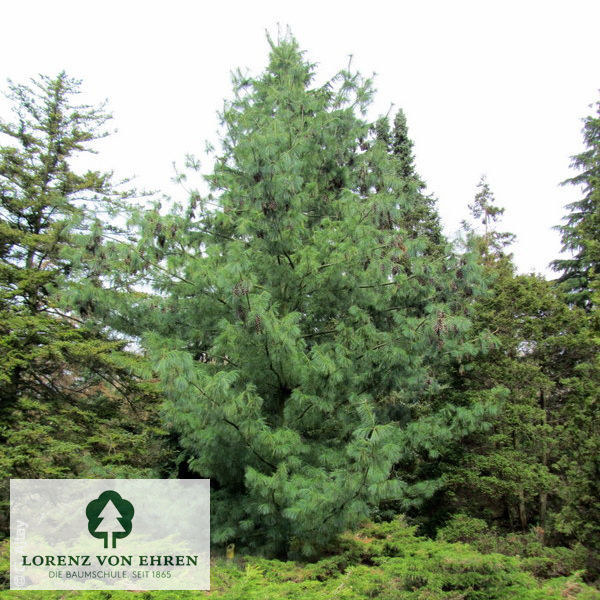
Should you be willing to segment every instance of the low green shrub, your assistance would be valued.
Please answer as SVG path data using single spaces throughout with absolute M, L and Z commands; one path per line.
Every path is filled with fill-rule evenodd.
M 535 527 L 527 533 L 516 533 L 502 534 L 489 527 L 484 520 L 470 517 L 463 514 L 457 514 L 442 528 L 438 530 L 437 539 L 442 541 L 453 542 L 463 542 L 471 544 L 477 550 L 485 554 L 493 553 L 521 557 L 521 567 L 539 578 L 544 578 L 568 576 L 585 568 L 587 552 L 583 546 L 577 545 L 572 548 L 547 546 L 543 542 L 543 530 Z
M 310 565 L 254 557 L 241 557 L 231 561 L 221 559 L 214 562 L 211 569 L 211 592 L 191 592 L 173 591 L 132 593 L 126 592 L 0 592 L 0 600 L 108 600 L 131 600 L 136 597 L 142 600 L 199 600 L 207 598 L 218 600 L 357 600 L 377 599 L 382 600 L 600 600 L 600 592 L 582 582 L 580 571 L 568 576 L 539 581 L 530 570 L 527 560 L 534 557 L 510 556 L 499 553 L 484 554 L 473 546 L 457 541 L 427 539 L 416 535 L 414 527 L 408 526 L 402 517 L 390 522 L 366 525 L 356 532 L 341 535 L 336 553 Z M 480 525 L 463 522 L 448 527 L 440 536 L 449 538 L 459 532 L 474 536 Z

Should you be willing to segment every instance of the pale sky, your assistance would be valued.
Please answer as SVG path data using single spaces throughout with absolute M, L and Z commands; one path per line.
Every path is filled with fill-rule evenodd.
M 0 86 L 5 90 L 7 77 L 19 83 L 39 73 L 54 75 L 62 69 L 83 80 L 87 99 L 94 103 L 108 98 L 118 132 L 99 146 L 101 167 L 114 169 L 121 176 L 136 176 L 137 187 L 158 189 L 178 200 L 185 200 L 185 192 L 171 184 L 173 160 L 181 164 L 187 152 L 204 158 L 204 140 L 218 141 L 218 114 L 224 98 L 231 98 L 230 71 L 241 66 L 258 75 L 266 65 L 268 52 L 265 30 L 277 36 L 277 24 L 289 25 L 309 60 L 318 64 L 318 81 L 326 80 L 353 58 L 353 65 L 366 75 L 376 72 L 377 95 L 369 117 L 388 112 L 391 103 L 404 109 L 415 145 L 416 165 L 430 192 L 436 194 L 445 230 L 452 235 L 466 214 L 481 174 L 485 173 L 499 203 L 506 208 L 503 229 L 518 234 L 513 250 L 519 270 L 550 273 L 546 265 L 560 253 L 559 234 L 551 229 L 565 213 L 563 206 L 581 197 L 579 189 L 558 184 L 575 172 L 569 169 L 570 156 L 582 150 L 581 119 L 594 111 L 589 105 L 600 99 L 599 38 L 600 4 L 597 0 L 543 1 L 349 1 L 327 0 L 231 2 L 106 0 L 100 2 L 73 0 L 23 1 L 2 3 L 3 30 L 0 39 Z M 7 117 L 5 100 L 0 101 L 1 116 Z

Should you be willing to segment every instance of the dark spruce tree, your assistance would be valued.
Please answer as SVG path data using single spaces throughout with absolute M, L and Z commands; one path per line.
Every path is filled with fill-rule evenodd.
M 63 73 L 54 78 L 42 76 L 27 85 L 10 84 L 8 97 L 12 104 L 13 116 L 0 122 L 0 345 L 2 352 L 0 367 L 0 440 L 4 449 L 0 457 L 0 473 L 4 482 L 10 477 L 59 477 L 69 475 L 106 476 L 148 472 L 133 444 L 145 444 L 149 432 L 143 425 L 149 412 L 135 401 L 145 395 L 138 380 L 129 374 L 136 359 L 122 352 L 123 340 L 112 340 L 94 326 L 88 326 L 85 316 L 91 307 L 91 299 L 71 309 L 62 306 L 59 296 L 66 295 L 70 282 L 85 278 L 98 282 L 101 275 L 86 260 L 100 250 L 99 222 L 111 220 L 112 211 L 126 198 L 112 186 L 110 174 L 76 169 L 73 164 L 84 153 L 92 150 L 92 142 L 104 136 L 103 127 L 109 118 L 102 107 L 79 105 L 73 101 L 81 85 Z
M 588 116 L 584 121 L 583 133 L 586 150 L 572 158 L 572 166 L 581 172 L 563 183 L 582 186 L 583 197 L 567 206 L 569 212 L 564 218 L 565 223 L 557 227 L 562 235 L 563 251 L 572 255 L 568 258 L 561 258 L 551 263 L 554 269 L 561 272 L 559 282 L 575 304 L 590 310 L 594 304 L 593 295 L 598 293 L 598 279 L 600 271 L 600 100 L 596 105 L 596 114 Z
M 427 246 L 425 251 L 432 256 L 439 256 L 444 254 L 446 242 L 443 237 L 439 216 L 437 211 L 435 198 L 424 193 L 426 185 L 418 175 L 414 164 L 413 143 L 408 134 L 408 128 L 406 118 L 403 111 L 399 109 L 390 128 L 388 117 L 383 117 L 378 120 L 373 128 L 377 140 L 386 146 L 395 169 L 395 173 L 403 186 L 402 191 L 403 201 L 399 208 L 398 218 L 409 236 L 414 239 L 419 238 L 426 242 Z M 377 171 L 377 166 L 373 164 L 373 169 Z
M 562 233 L 563 249 L 572 256 L 554 261 L 553 267 L 562 273 L 558 280 L 570 303 L 585 309 L 587 319 L 580 319 L 574 347 L 577 352 L 573 361 L 564 361 L 564 352 L 554 354 L 554 368 L 563 370 L 561 384 L 565 391 L 564 424 L 561 430 L 561 446 L 567 449 L 560 458 L 559 464 L 564 476 L 565 485 L 562 490 L 563 504 L 556 520 L 556 528 L 568 538 L 580 541 L 590 550 L 588 571 L 596 577 L 600 574 L 600 477 L 600 421 L 598 407 L 600 388 L 599 334 L 600 330 L 600 181 L 600 102 L 596 102 L 596 115 L 589 115 L 584 121 L 583 133 L 586 150 L 573 157 L 572 166 L 579 170 L 579 174 L 565 182 L 582 186 L 583 198 L 569 205 L 569 211 L 559 229 Z M 564 364 L 572 367 L 565 371 Z
M 420 185 L 402 172 L 401 159 L 362 117 L 372 94 L 370 82 L 346 68 L 325 85 L 314 86 L 314 66 L 305 61 L 293 38 L 271 44 L 269 66 L 260 77 L 235 76 L 233 98 L 222 110 L 223 148 L 208 179 L 212 192 L 206 197 L 194 192 L 188 205 L 161 216 L 158 208 L 132 217 L 141 229 L 138 245 L 115 248 L 134 279 L 143 271 L 159 293 L 137 295 L 133 303 L 111 296 L 113 310 L 105 314 L 141 337 L 166 393 L 165 421 L 178 438 L 192 473 L 212 479 L 212 543 L 230 543 L 275 555 L 314 555 L 342 530 L 355 526 L 389 501 L 405 508 L 419 503 L 441 485 L 436 479 L 412 485 L 403 479 L 402 465 L 417 456 L 437 457 L 451 441 L 480 428 L 491 410 L 486 404 L 458 407 L 433 405 L 446 383 L 447 365 L 479 350 L 483 341 L 470 331 L 471 325 L 460 299 L 479 292 L 480 273 L 472 255 L 456 256 L 443 240 L 435 257 L 427 251 L 433 242 L 406 219 Z

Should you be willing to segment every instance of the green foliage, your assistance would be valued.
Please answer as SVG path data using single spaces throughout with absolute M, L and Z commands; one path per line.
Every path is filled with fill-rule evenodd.
M 380 118 L 375 124 L 374 129 L 376 138 L 387 150 L 390 155 L 395 172 L 401 182 L 404 201 L 400 207 L 401 213 L 399 217 L 410 238 L 420 238 L 425 245 L 424 252 L 433 257 L 438 256 L 444 251 L 444 241 L 435 198 L 424 195 L 425 184 L 417 174 L 414 163 L 413 143 L 408 134 L 407 120 L 403 111 L 399 110 L 394 119 L 391 129 L 387 117 Z M 378 167 L 376 163 L 371 166 L 375 172 Z
M 504 212 L 504 209 L 496 205 L 494 195 L 489 185 L 485 176 L 482 176 L 477 186 L 478 191 L 475 196 L 474 201 L 469 207 L 473 218 L 483 226 L 483 235 L 479 236 L 475 236 L 475 244 L 479 251 L 485 264 L 489 265 L 496 259 L 503 255 L 503 249 L 514 242 L 515 236 L 512 234 L 504 232 L 498 232 L 495 228 L 496 223 Z
M 465 544 L 429 540 L 414 536 L 414 529 L 399 519 L 389 523 L 369 524 L 352 534 L 344 534 L 340 540 L 337 554 L 311 564 L 278 561 L 255 557 L 244 557 L 236 562 L 214 561 L 211 568 L 211 593 L 176 591 L 144 592 L 142 598 L 149 600 L 168 600 L 210 597 L 215 599 L 236 600 L 295 598 L 299 600 L 328 600 L 335 598 L 350 600 L 364 600 L 371 598 L 394 600 L 506 600 L 518 599 L 533 600 L 597 600 L 600 596 L 597 590 L 582 583 L 579 572 L 572 572 L 567 576 L 538 581 L 530 572 L 525 559 L 496 553 L 484 554 Z M 0 597 L 52 600 L 67 597 L 95 600 L 108 597 L 118 600 L 129 599 L 131 592 L 108 592 L 4 592 L 0 592 Z
M 582 186 L 584 197 L 568 205 L 569 213 L 564 218 L 565 224 L 556 228 L 562 233 L 563 250 L 571 254 L 569 258 L 555 260 L 552 265 L 555 270 L 562 272 L 559 281 L 564 290 L 568 292 L 571 301 L 579 306 L 589 309 L 595 305 L 593 298 L 594 290 L 598 290 L 597 280 L 600 272 L 600 102 L 596 102 L 596 115 L 591 115 L 584 119 L 583 133 L 586 150 L 572 158 L 572 166 L 581 172 L 563 183 Z
M 599 339 L 597 335 L 598 328 L 590 329 L 582 327 L 578 338 L 579 344 L 578 349 L 582 356 L 582 361 L 575 365 L 572 377 L 563 380 L 564 389 L 568 394 L 563 413 L 563 421 L 559 430 L 560 434 L 559 440 L 561 452 L 557 458 L 556 467 L 562 473 L 563 483 L 560 489 L 561 500 L 555 519 L 555 529 L 562 535 L 562 539 L 573 540 L 583 544 L 590 550 L 587 567 L 589 572 L 598 577 L 600 573 L 600 479 L 597 475 L 600 471 L 600 420 L 598 416 L 598 400 L 600 389 Z
M 92 143 L 105 135 L 103 128 L 109 116 L 103 108 L 77 104 L 72 100 L 79 92 L 80 83 L 62 73 L 53 79 L 44 76 L 32 81 L 31 86 L 10 84 L 8 98 L 12 101 L 13 121 L 1 120 L 0 175 L 0 371 L 0 441 L 4 449 L 0 455 L 1 501 L 4 509 L 8 477 L 121 476 L 149 473 L 158 445 L 153 439 L 153 431 L 158 432 L 155 414 L 156 391 L 131 374 L 140 360 L 122 351 L 125 341 L 109 335 L 85 319 L 91 303 L 63 307 L 62 300 L 73 282 L 84 279 L 98 286 L 101 275 L 87 259 L 99 252 L 98 222 L 109 221 L 129 194 L 115 191 L 109 173 L 77 170 L 73 165 L 82 153 L 92 151 Z M 149 455 L 143 459 L 135 445 L 147 448 Z M 2 518 L 0 530 L 7 528 Z
M 143 273 L 154 285 L 156 295 L 127 294 L 128 287 L 107 297 L 106 323 L 142 339 L 166 394 L 165 419 L 186 454 L 190 471 L 212 480 L 212 543 L 258 549 L 270 555 L 314 555 L 336 534 L 374 513 L 385 500 L 416 506 L 440 485 L 435 479 L 411 485 L 397 466 L 419 452 L 438 457 L 446 444 L 481 428 L 493 408 L 486 402 L 458 408 L 434 402 L 448 383 L 448 366 L 464 355 L 478 353 L 484 342 L 481 336 L 471 336 L 468 310 L 460 300 L 481 288 L 479 270 L 472 255 L 457 256 L 433 225 L 424 231 L 419 215 L 426 210 L 437 224 L 434 208 L 419 194 L 421 186 L 414 176 L 404 177 L 402 158 L 376 127 L 361 119 L 372 94 L 371 83 L 347 68 L 322 87 L 313 86 L 314 67 L 305 61 L 294 39 L 271 43 L 270 61 L 265 73 L 255 79 L 238 74 L 234 79 L 234 97 L 222 110 L 223 150 L 208 181 L 213 191 L 206 199 L 194 191 L 188 205 L 161 216 L 159 207 L 130 218 L 140 228 L 138 245 L 107 246 L 129 269 L 131 282 Z M 418 214 L 413 211 L 415 198 L 422 198 Z
M 559 289 L 539 276 L 515 274 L 513 265 L 496 242 L 498 235 L 491 220 L 485 234 L 474 239 L 490 282 L 490 293 L 476 300 L 473 318 L 475 331 L 493 331 L 496 341 L 496 346 L 456 371 L 452 400 L 457 403 L 467 395 L 486 395 L 491 387 L 504 386 L 508 394 L 489 434 L 471 436 L 443 467 L 446 487 L 433 501 L 444 508 L 433 519 L 442 522 L 452 510 L 464 511 L 505 529 L 526 532 L 535 524 L 542 543 L 569 545 L 584 544 L 588 551 L 587 569 L 589 577 L 595 578 L 599 571 L 598 554 L 599 522 L 598 455 L 599 431 L 596 405 L 600 381 L 598 366 L 598 342 L 594 310 L 586 312 L 569 304 Z M 485 207 L 480 197 L 480 217 Z
M 598 398 L 600 394 L 600 314 L 598 307 L 600 288 L 599 270 L 600 250 L 600 102 L 596 102 L 596 115 L 589 115 L 584 121 L 583 133 L 586 150 L 573 157 L 572 166 L 579 170 L 579 174 L 565 182 L 582 186 L 583 198 L 569 205 L 564 225 L 558 228 L 562 232 L 563 249 L 572 255 L 568 258 L 554 261 L 553 267 L 562 272 L 558 282 L 566 292 L 569 302 L 586 309 L 586 319 L 580 321 L 578 334 L 574 338 L 578 351 L 577 356 L 562 373 L 562 386 L 567 392 L 564 413 L 566 417 L 560 427 L 562 453 L 556 464 L 564 476 L 564 485 L 561 491 L 562 503 L 556 518 L 556 529 L 568 539 L 576 539 L 592 550 L 589 567 L 596 574 L 600 574 L 600 477 L 600 420 L 598 416 Z M 553 368 L 557 368 L 559 356 L 557 352 L 552 355 Z
M 0 590 L 8 589 L 10 585 L 10 551 L 8 538 L 0 542 Z
M 449 542 L 461 542 L 468 543 L 484 554 L 497 553 L 509 556 L 517 556 L 521 558 L 522 568 L 540 578 L 567 576 L 575 572 L 582 571 L 586 568 L 587 552 L 585 547 L 578 545 L 572 549 L 564 547 L 551 547 L 544 544 L 544 531 L 537 526 L 527 533 L 502 533 L 489 527 L 484 520 L 470 517 L 465 514 L 458 513 L 442 528 L 438 530 L 437 539 Z
M 571 253 L 571 257 L 554 261 L 554 268 L 562 272 L 558 282 L 565 291 L 569 302 L 585 309 L 587 318 L 579 320 L 577 334 L 572 336 L 575 356 L 564 369 L 562 355 L 555 350 L 549 358 L 553 369 L 559 369 L 564 402 L 563 418 L 559 429 L 561 452 L 556 464 L 563 477 L 564 484 L 561 489 L 561 505 L 556 515 L 555 528 L 567 539 L 583 543 L 591 550 L 588 569 L 598 577 L 600 573 L 600 441 L 600 422 L 598 408 L 600 393 L 600 315 L 598 307 L 600 296 L 599 262 L 600 254 L 600 101 L 596 105 L 596 115 L 585 118 L 583 131 L 586 150 L 573 158 L 572 165 L 581 172 L 565 182 L 582 186 L 584 197 L 568 206 L 569 212 L 561 229 L 563 249 Z
M 476 327 L 494 331 L 499 345 L 484 357 L 478 358 L 457 382 L 457 393 L 467 390 L 483 390 L 500 384 L 509 390 L 502 412 L 489 435 L 472 441 L 472 449 L 464 455 L 449 479 L 465 505 L 474 501 L 477 507 L 485 497 L 488 507 L 483 514 L 487 518 L 506 518 L 513 527 L 527 528 L 533 512 L 538 523 L 544 528 L 547 497 L 558 485 L 558 478 L 551 468 L 558 450 L 556 446 L 556 422 L 562 407 L 557 388 L 559 381 L 546 365 L 546 354 L 558 341 L 563 349 L 569 340 L 565 333 L 576 331 L 578 319 L 553 291 L 551 286 L 538 277 L 514 275 L 511 265 L 505 260 L 496 265 L 490 296 L 477 303 Z
M 481 539 L 482 535 L 487 532 L 489 528 L 485 520 L 472 517 L 462 513 L 457 513 L 452 518 L 444 527 L 439 529 L 437 533 L 437 539 L 449 542 L 457 542 L 472 543 L 476 540 Z
M 581 582 L 600 574 L 600 434 L 597 405 L 600 389 L 598 285 L 598 166 L 599 118 L 588 117 L 583 128 L 587 150 L 573 159 L 581 173 L 568 182 L 584 185 L 584 199 L 572 204 L 562 230 L 564 246 L 574 257 L 553 263 L 562 273 L 560 290 L 537 275 L 517 275 L 505 248 L 514 236 L 495 230 L 501 210 L 483 177 L 471 209 L 484 233 L 469 229 L 467 249 L 461 254 L 443 238 L 435 203 L 417 174 L 404 112 L 369 124 L 364 117 L 374 89 L 349 66 L 324 85 L 314 85 L 315 71 L 292 38 L 272 42 L 268 67 L 261 76 L 234 75 L 234 98 L 224 104 L 222 146 L 208 180 L 208 196 L 192 190 L 188 204 L 135 209 L 108 174 L 73 167 L 105 132 L 105 108 L 73 104 L 81 84 L 63 74 L 9 87 L 15 118 L 0 125 L 0 240 L 0 498 L 5 508 L 8 477 L 142 477 L 160 474 L 211 477 L 212 535 L 215 549 L 230 543 L 259 555 L 213 565 L 214 598 L 405 598 L 409 599 L 598 598 L 598 592 Z M 25 598 L 126 598 L 127 592 L 16 594 Z M 439 527 L 436 540 L 421 538 L 396 514 L 406 512 L 430 532 Z M 201 597 L 204 593 L 144 592 L 147 600 Z M 322 558 L 311 565 L 271 560 L 262 556 Z M 7 542 L 0 547 L 0 578 L 7 585 Z M 383 521 L 337 537 L 370 517 Z M 187 167 L 198 171 L 198 161 L 188 156 Z M 161 441 L 167 428 L 170 448 Z M 125 352 L 128 340 L 138 351 Z

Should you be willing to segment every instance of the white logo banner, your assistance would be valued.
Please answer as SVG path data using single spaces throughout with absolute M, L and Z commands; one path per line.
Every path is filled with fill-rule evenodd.
M 73 479 L 31 480 L 21 479 L 10 481 L 10 564 L 11 590 L 75 590 L 98 589 L 144 590 L 208 590 L 210 586 L 210 493 L 209 480 L 105 480 Z

